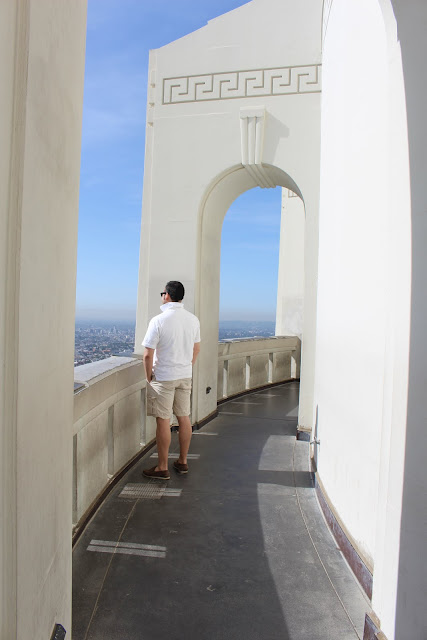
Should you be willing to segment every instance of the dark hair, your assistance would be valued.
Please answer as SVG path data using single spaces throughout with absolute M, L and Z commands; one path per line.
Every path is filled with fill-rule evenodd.
M 177 302 L 181 301 L 184 297 L 185 291 L 184 287 L 182 283 L 178 281 L 168 281 L 165 287 L 165 290 L 169 295 L 172 301 Z

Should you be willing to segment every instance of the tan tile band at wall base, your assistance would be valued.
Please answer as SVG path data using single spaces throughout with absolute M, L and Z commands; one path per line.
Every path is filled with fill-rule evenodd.
M 363 640 L 388 640 L 384 634 L 380 629 L 380 622 L 374 612 L 371 612 L 365 616 L 365 624 L 364 631 Z
M 369 559 L 365 558 L 338 517 L 333 506 L 328 497 L 317 472 L 315 474 L 315 487 L 317 496 L 324 515 L 328 525 L 338 545 L 356 577 L 367 596 L 371 601 L 372 597 L 373 568 L 370 564 Z

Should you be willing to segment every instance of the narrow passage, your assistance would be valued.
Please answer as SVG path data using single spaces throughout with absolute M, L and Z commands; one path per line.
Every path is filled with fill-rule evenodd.
M 314 491 L 309 470 L 308 443 L 295 440 L 299 386 L 292 382 L 221 404 L 218 417 L 193 435 L 188 476 L 174 474 L 171 461 L 171 481 L 165 482 L 144 479 L 141 473 L 142 468 L 154 464 L 156 449 L 152 450 L 128 472 L 107 498 L 83 533 L 73 553 L 73 640 L 252 640 L 356 640 L 363 637 L 364 614 L 370 607 L 324 522 Z M 178 452 L 177 435 L 173 434 L 171 454 Z

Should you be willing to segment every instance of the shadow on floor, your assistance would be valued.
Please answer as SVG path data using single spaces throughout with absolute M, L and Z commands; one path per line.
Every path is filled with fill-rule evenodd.
M 154 465 L 153 450 L 127 474 L 103 504 L 81 537 L 74 551 L 73 606 L 73 640 L 142 640 L 180 640 L 197 638 L 201 640 L 260 640 L 354 640 L 358 637 L 353 618 L 362 626 L 366 603 L 358 598 L 351 618 L 340 604 L 320 561 L 318 549 L 322 550 L 338 580 L 353 581 L 352 577 L 326 529 L 317 506 L 308 469 L 308 444 L 295 441 L 296 422 L 288 417 L 298 404 L 298 390 L 295 384 L 276 388 L 273 392 L 257 393 L 223 405 L 218 417 L 193 436 L 189 476 L 179 476 L 171 472 L 171 480 L 166 483 L 142 479 L 141 468 Z M 358 588 L 351 582 L 348 601 L 354 600 Z M 132 497 L 132 491 L 151 493 L 151 497 Z M 173 433 L 172 454 L 178 450 L 177 436 Z

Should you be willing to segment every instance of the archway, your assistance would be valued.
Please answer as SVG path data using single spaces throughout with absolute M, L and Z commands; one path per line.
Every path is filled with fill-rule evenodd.
M 240 164 L 226 170 L 215 179 L 207 190 L 200 206 L 197 257 L 197 276 L 195 290 L 195 311 L 201 321 L 203 346 L 194 378 L 194 390 L 193 421 L 199 422 L 216 411 L 218 335 L 219 316 L 221 232 L 224 218 L 231 204 L 243 193 L 256 186 L 253 176 Z M 262 165 L 272 187 L 279 186 L 290 190 L 304 200 L 300 188 L 292 177 L 281 168 L 270 165 Z M 205 392 L 209 386 L 212 392 Z
M 200 317 L 202 325 L 202 352 L 194 373 L 193 420 L 199 423 L 217 409 L 213 391 L 216 387 L 219 286 L 219 237 L 223 218 L 231 203 L 242 193 L 255 186 L 288 188 L 304 199 L 306 217 L 305 244 L 306 251 L 304 295 L 303 368 L 300 393 L 299 427 L 311 432 L 314 412 L 313 405 L 320 166 L 321 34 L 321 2 L 313 0 L 304 9 L 294 0 L 287 0 L 274 5 L 275 20 L 270 24 L 268 37 L 260 39 L 259 24 L 266 16 L 264 3 L 251 2 L 211 23 L 202 30 L 156 51 L 150 58 L 150 93 L 146 147 L 135 351 L 139 353 L 149 319 L 159 312 L 158 293 L 171 276 L 186 283 L 185 305 Z
M 267 337 L 275 335 L 275 326 L 278 280 L 280 230 L 283 188 L 279 187 L 268 189 L 256 187 L 239 196 L 229 208 L 223 222 L 221 240 L 220 295 L 219 326 L 219 341 L 263 336 Z

